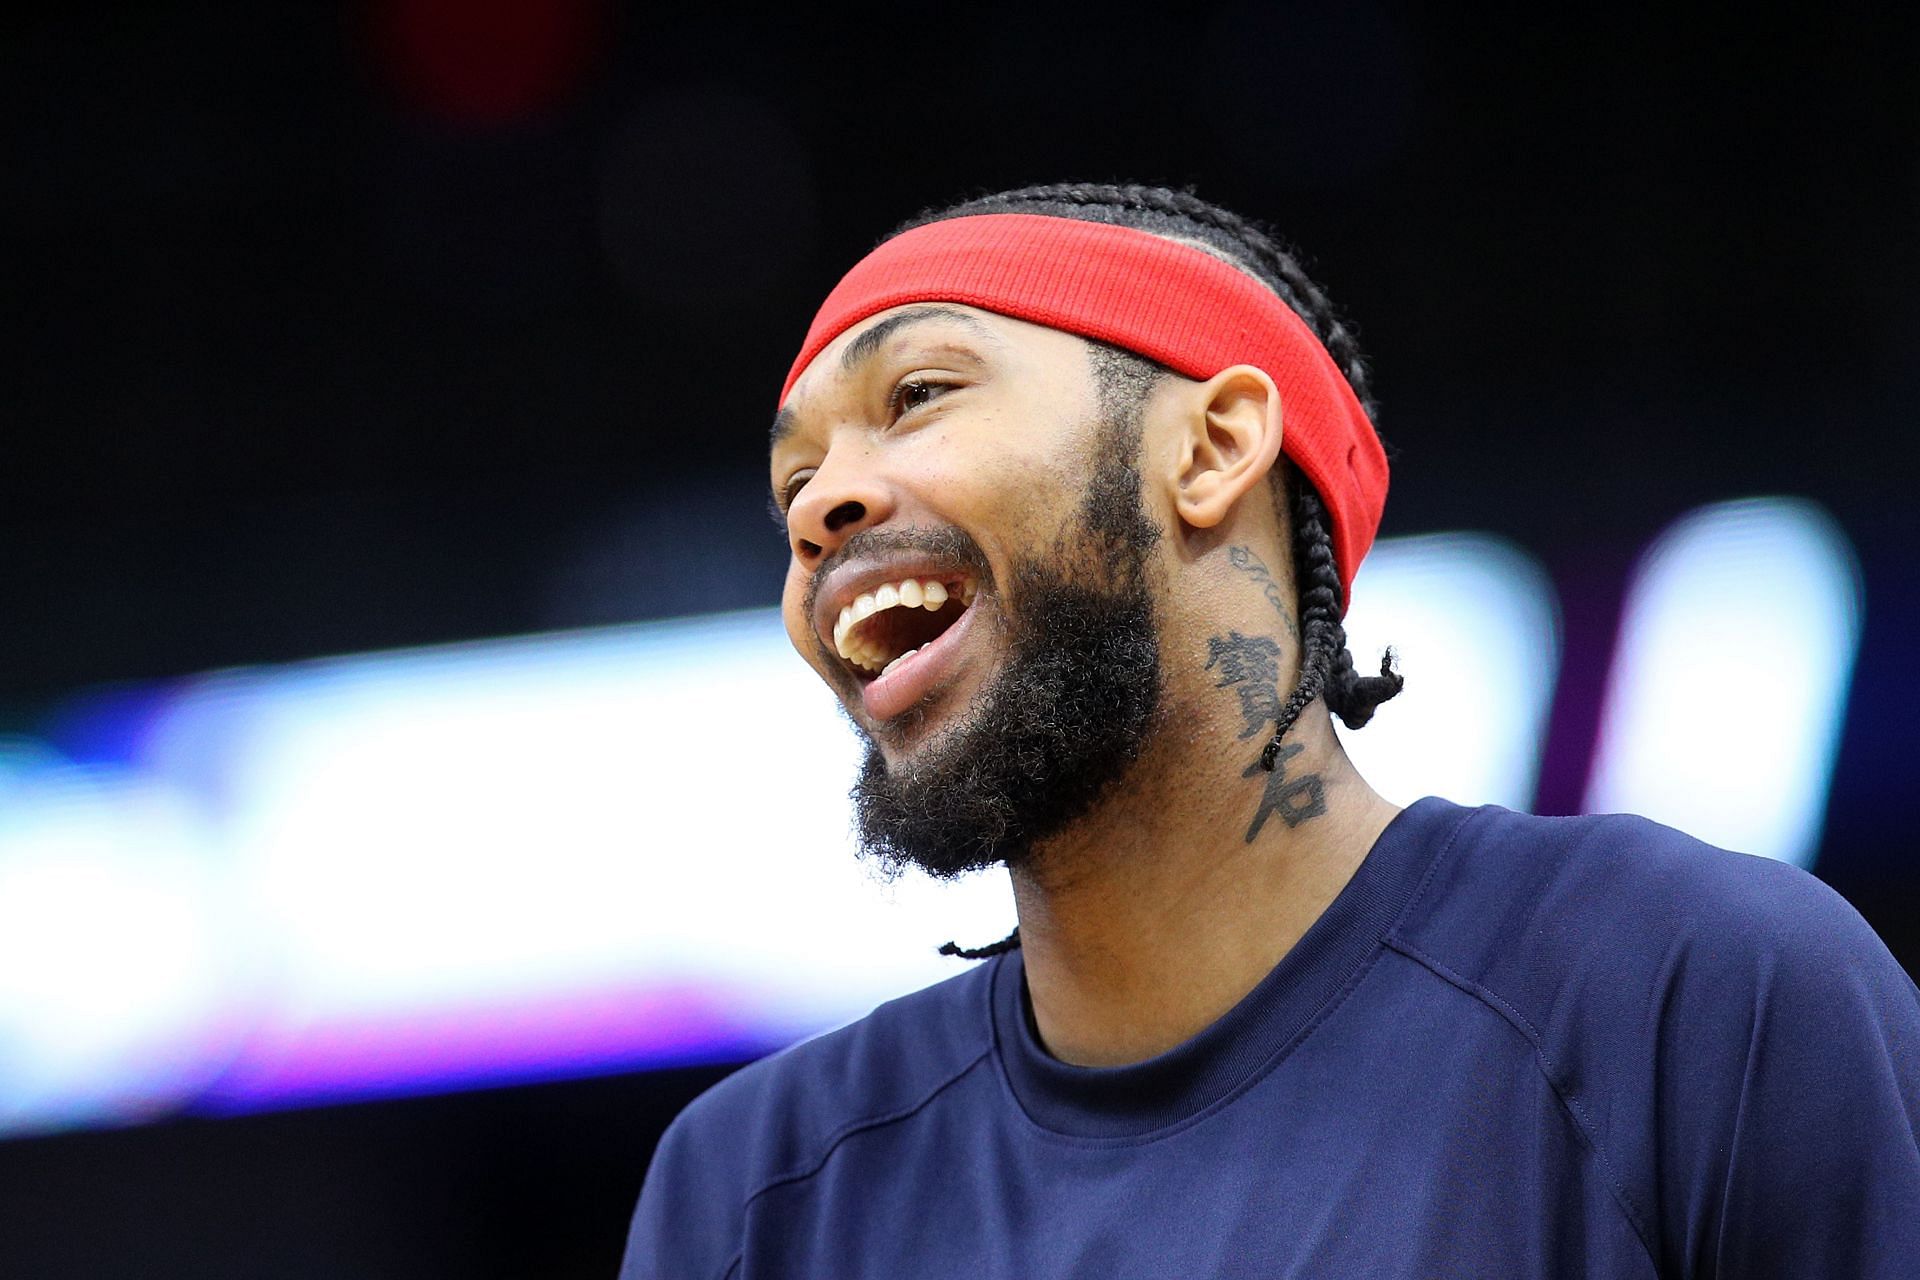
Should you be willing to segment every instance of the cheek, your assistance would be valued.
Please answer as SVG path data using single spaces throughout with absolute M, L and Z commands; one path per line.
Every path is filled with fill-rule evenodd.
M 1081 487 L 1076 476 L 1063 475 L 1059 468 L 1042 459 L 1025 456 L 1001 456 L 971 476 L 970 494 L 983 541 L 991 541 L 1013 555 L 1031 555 L 1053 544 L 1079 517 Z
M 916 456 L 910 460 L 917 487 L 938 514 L 974 535 L 983 545 L 1002 541 L 1025 547 L 1034 536 L 1057 527 L 1060 517 L 1078 503 L 1079 481 L 1060 461 L 1062 442 L 999 414 L 987 413 L 966 422 L 964 430 L 930 432 L 914 442 Z

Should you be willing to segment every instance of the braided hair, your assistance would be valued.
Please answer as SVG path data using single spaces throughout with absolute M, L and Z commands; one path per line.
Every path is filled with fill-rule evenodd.
M 1184 191 L 1144 185 L 1068 183 L 1033 186 L 981 196 L 920 214 L 894 230 L 886 239 L 925 224 L 971 215 L 1013 213 L 1060 217 L 1128 227 L 1184 241 L 1222 258 L 1268 285 L 1305 323 L 1330 353 L 1372 422 L 1378 419 L 1368 368 L 1356 338 L 1322 288 L 1305 271 L 1296 256 L 1259 225 Z M 1284 738 L 1310 704 L 1319 699 L 1352 730 L 1366 725 L 1379 705 L 1401 691 L 1404 678 L 1394 670 L 1392 650 L 1383 653 L 1378 676 L 1361 675 L 1355 667 L 1342 621 L 1341 588 L 1325 503 L 1309 479 L 1285 459 L 1274 475 L 1276 510 L 1290 534 L 1302 647 L 1299 680 L 1277 713 L 1274 733 L 1262 753 L 1261 762 L 1271 772 Z M 1094 363 L 1105 396 L 1140 397 L 1170 371 L 1139 355 L 1107 348 Z M 1018 929 L 1003 941 L 971 950 L 947 942 L 940 953 L 978 960 L 1019 946 Z

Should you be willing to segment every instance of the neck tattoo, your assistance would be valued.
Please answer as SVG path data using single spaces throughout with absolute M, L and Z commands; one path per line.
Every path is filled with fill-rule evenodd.
M 1214 687 L 1234 690 L 1244 726 L 1238 741 L 1255 737 L 1276 720 L 1282 704 L 1279 686 L 1280 645 L 1273 637 L 1229 631 L 1226 635 L 1209 637 L 1206 670 L 1219 673 Z M 1300 743 L 1283 744 L 1275 754 L 1270 771 L 1264 757 L 1255 757 L 1242 774 L 1243 779 L 1265 774 L 1263 792 L 1243 840 L 1252 844 L 1270 817 L 1276 814 L 1289 829 L 1327 813 L 1324 783 L 1317 771 L 1291 775 L 1286 765 L 1305 750 Z

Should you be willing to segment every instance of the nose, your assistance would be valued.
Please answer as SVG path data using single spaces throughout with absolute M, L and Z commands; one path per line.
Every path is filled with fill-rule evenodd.
M 887 485 L 865 462 L 865 450 L 844 448 L 830 453 L 794 500 L 788 512 L 788 536 L 796 559 L 810 567 L 829 555 L 857 532 L 879 525 L 892 515 L 894 503 Z

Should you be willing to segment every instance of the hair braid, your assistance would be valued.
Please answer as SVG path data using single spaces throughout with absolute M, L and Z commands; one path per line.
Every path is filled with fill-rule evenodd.
M 938 954 L 945 956 L 952 956 L 968 960 L 986 959 L 1020 947 L 1019 930 L 1017 926 L 1007 937 L 998 942 L 985 945 L 979 948 L 962 948 L 954 940 L 941 945 L 938 949 Z
M 1369 370 L 1357 338 L 1324 290 L 1310 277 L 1297 255 L 1261 225 L 1208 202 L 1189 191 L 1134 184 L 1065 183 L 1038 185 L 979 196 L 946 208 L 928 210 L 894 230 L 886 239 L 918 226 L 964 216 L 993 213 L 1029 213 L 1125 226 L 1196 243 L 1263 281 L 1294 311 L 1328 350 L 1372 422 L 1379 421 Z M 1405 681 L 1393 668 L 1393 650 L 1384 651 L 1378 677 L 1358 674 L 1344 633 L 1341 583 L 1324 502 L 1307 476 L 1285 461 L 1275 472 L 1276 504 L 1290 530 L 1302 648 L 1298 682 L 1277 713 L 1275 732 L 1260 759 L 1272 771 L 1282 741 L 1308 706 L 1318 698 L 1352 730 L 1365 725 L 1379 705 L 1399 693 Z M 1147 387 L 1167 370 L 1144 357 L 1114 349 L 1121 360 L 1096 364 L 1110 381 L 1118 382 L 1128 360 L 1145 372 L 1128 382 Z M 973 951 L 947 943 L 940 953 L 980 959 L 1020 946 L 1017 928 L 1006 940 Z
M 1276 730 L 1261 759 L 1270 771 L 1282 740 L 1307 705 L 1320 696 L 1351 730 L 1365 726 L 1380 704 L 1400 692 L 1405 680 L 1392 669 L 1393 654 L 1390 648 L 1383 654 L 1379 676 L 1362 677 L 1354 665 L 1339 612 L 1340 580 L 1332 553 L 1324 503 L 1310 485 L 1298 484 L 1292 492 L 1292 525 L 1303 647 L 1301 679 L 1276 716 Z

